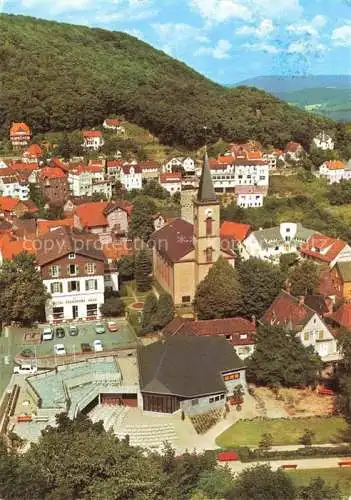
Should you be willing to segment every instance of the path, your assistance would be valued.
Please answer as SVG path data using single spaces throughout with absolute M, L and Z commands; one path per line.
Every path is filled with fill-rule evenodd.
M 298 459 L 293 459 L 273 461 L 264 461 L 243 463 L 241 462 L 221 462 L 221 464 L 228 466 L 232 472 L 239 473 L 246 469 L 250 468 L 257 465 L 261 465 L 265 464 L 270 465 L 273 470 L 276 470 L 286 464 L 297 464 L 297 470 L 316 469 L 339 468 L 338 462 L 344 457 L 330 457 L 326 458 L 320 458 Z

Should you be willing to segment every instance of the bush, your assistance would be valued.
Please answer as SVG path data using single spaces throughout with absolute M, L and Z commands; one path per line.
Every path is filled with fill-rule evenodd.
M 141 315 L 139 312 L 130 310 L 128 312 L 128 320 L 130 324 L 134 330 L 137 336 L 140 336 L 141 334 Z
M 324 458 L 328 457 L 351 456 L 351 446 L 323 447 L 318 447 L 308 446 L 297 450 L 281 451 L 276 450 L 272 451 L 265 451 L 258 448 L 253 450 L 247 447 L 240 447 L 236 450 L 238 453 L 242 462 L 249 462 L 273 460 L 286 460 L 304 458 Z
M 112 296 L 106 299 L 105 302 L 100 308 L 101 313 L 106 317 L 110 317 L 121 316 L 125 314 L 125 305 L 121 298 Z

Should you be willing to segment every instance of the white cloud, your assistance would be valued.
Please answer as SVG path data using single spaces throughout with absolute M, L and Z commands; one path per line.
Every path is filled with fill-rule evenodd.
M 203 30 L 184 23 L 154 23 L 152 26 L 158 37 L 159 42 L 163 50 L 168 53 L 171 54 L 183 53 L 184 49 L 189 51 L 189 47 L 195 43 L 208 43 L 210 41 L 203 31 Z
M 252 16 L 249 8 L 240 1 L 242 0 L 237 1 L 233 0 L 190 0 L 190 5 L 197 10 L 198 10 L 201 16 L 210 22 L 224 22 L 234 18 L 245 20 L 250 20 Z
M 259 27 L 249 26 L 243 26 L 237 29 L 236 32 L 237 35 L 252 36 L 250 35 L 255 36 L 259 38 L 264 38 L 268 36 L 273 33 L 275 29 L 272 20 L 268 19 L 264 19 L 258 26 Z
M 347 24 L 337 28 L 333 31 L 331 36 L 331 40 L 334 46 L 344 47 L 348 47 L 351 46 L 351 24 Z
M 83 10 L 90 6 L 94 4 L 93 0 L 58 0 L 51 2 L 48 6 L 48 2 L 44 0 L 22 0 L 21 4 L 24 8 L 29 9 L 35 7 L 42 7 L 56 13 L 65 12 L 74 10 L 78 11 Z
M 299 0 L 242 0 L 243 4 L 249 5 L 250 9 L 254 14 L 256 18 L 261 18 L 280 19 L 287 18 L 289 19 L 301 16 L 303 12 L 303 9 L 301 5 Z
M 215 59 L 226 59 L 230 57 L 230 51 L 232 47 L 232 45 L 228 40 L 222 39 L 217 42 L 217 44 L 213 47 L 203 47 L 199 48 L 196 52 L 196 55 L 207 55 L 212 57 Z
M 290 54 L 295 54 L 320 53 L 328 51 L 328 48 L 322 43 L 316 42 L 309 40 L 303 40 L 301 41 L 297 41 L 293 42 L 288 46 L 287 51 Z
M 276 54 L 282 51 L 283 50 L 273 45 L 268 43 L 259 42 L 257 43 L 247 43 L 242 45 L 242 47 L 246 49 L 251 51 L 255 51 L 264 52 L 270 54 Z
M 287 31 L 293 34 L 300 35 L 305 34 L 311 36 L 318 37 L 320 29 L 324 27 L 327 22 L 327 18 L 321 15 L 317 15 L 309 22 L 304 21 L 299 23 L 291 24 L 287 26 Z

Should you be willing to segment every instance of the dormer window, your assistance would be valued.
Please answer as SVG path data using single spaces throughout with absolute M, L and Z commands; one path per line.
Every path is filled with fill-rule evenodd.
M 68 256 L 69 259 L 72 260 L 76 258 L 76 257 L 75 253 L 70 253 Z

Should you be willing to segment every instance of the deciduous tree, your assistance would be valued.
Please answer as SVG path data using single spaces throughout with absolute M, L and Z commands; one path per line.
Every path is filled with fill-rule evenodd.
M 318 270 L 317 265 L 313 262 L 305 259 L 302 263 L 292 268 L 288 278 L 290 282 L 291 286 L 291 293 L 296 296 L 306 296 L 304 295 L 315 293 L 317 289 L 319 281 L 318 274 Z

